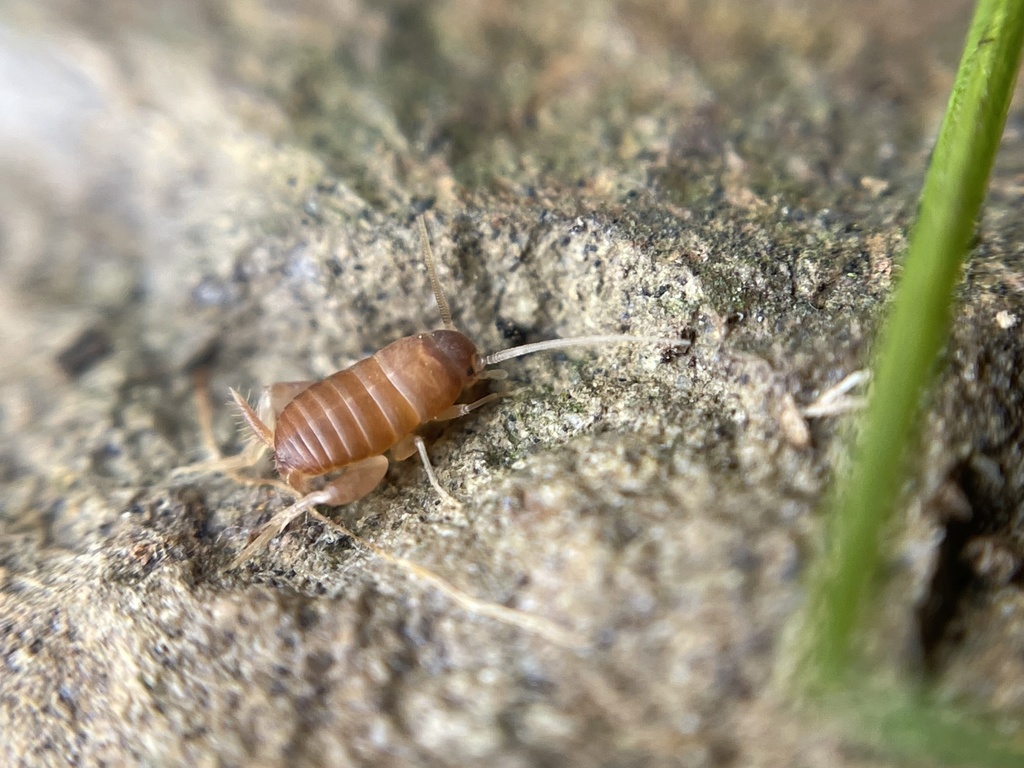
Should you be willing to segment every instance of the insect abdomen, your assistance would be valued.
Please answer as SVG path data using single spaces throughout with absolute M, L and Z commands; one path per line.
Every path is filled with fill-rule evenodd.
M 363 459 L 384 453 L 400 439 L 453 404 L 459 397 L 466 379 L 439 350 L 431 334 L 420 334 L 395 341 L 374 355 L 311 386 L 295 397 L 280 413 L 275 430 L 275 458 L 279 471 L 286 476 L 293 470 L 313 477 Z

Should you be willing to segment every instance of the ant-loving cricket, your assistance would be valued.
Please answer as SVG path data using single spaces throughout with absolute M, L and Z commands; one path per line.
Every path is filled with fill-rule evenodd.
M 235 557 L 228 568 L 236 568 L 260 551 L 293 520 L 305 512 L 352 536 L 348 530 L 329 521 L 315 510 L 316 505 L 337 506 L 354 502 L 371 492 L 383 480 L 390 462 L 385 453 L 400 461 L 418 452 L 430 483 L 443 499 L 459 504 L 442 487 L 432 467 L 420 429 L 427 424 L 458 418 L 507 394 L 495 391 L 467 404 L 457 402 L 465 391 L 481 380 L 506 378 L 504 370 L 488 368 L 507 360 L 540 351 L 626 342 L 676 346 L 679 340 L 618 334 L 559 338 L 521 345 L 481 356 L 472 341 L 454 326 L 449 305 L 438 277 L 423 216 L 419 217 L 424 259 L 444 328 L 395 340 L 376 353 L 319 381 L 279 382 L 264 388 L 255 409 L 233 388 L 230 393 L 256 440 L 239 455 L 180 468 L 177 472 L 218 471 L 232 474 L 255 465 L 269 449 L 284 489 L 299 495 L 298 500 L 273 516 L 260 533 Z M 328 476 L 322 487 L 311 489 L 311 481 Z M 366 542 L 361 542 L 386 559 L 397 561 Z M 423 577 L 423 568 L 401 561 Z M 280 487 L 281 482 L 262 481 Z

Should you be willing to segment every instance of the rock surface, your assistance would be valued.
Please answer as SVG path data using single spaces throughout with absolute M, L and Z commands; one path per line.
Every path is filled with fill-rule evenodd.
M 920 182 L 966 29 L 969 3 L 619 2 L 438 3 L 239 0 L 130 5 L 8 1 L 0 21 L 0 457 L 0 751 L 4 765 L 368 765 L 847 766 L 884 764 L 886 756 L 791 709 L 772 679 L 787 623 L 802 602 L 802 570 L 820 543 L 822 492 L 842 453 L 843 418 L 806 419 L 800 409 L 867 362 L 869 344 L 900 264 Z M 929 671 L 941 685 L 1010 714 L 1024 712 L 1022 659 L 1024 231 L 1019 211 L 1024 119 L 1014 108 L 962 294 L 946 371 L 934 400 L 880 619 L 879 665 Z M 439 501 L 414 460 L 393 467 L 377 492 L 331 514 L 385 554 L 384 558 L 316 520 L 299 520 L 238 571 L 226 564 L 288 498 L 216 475 L 171 476 L 172 469 L 207 457 L 193 398 L 197 371 L 211 378 L 216 436 L 227 453 L 242 448 L 226 389 L 323 376 L 401 336 L 439 325 L 414 220 L 424 210 L 458 325 L 487 351 L 546 338 L 611 332 L 681 337 L 681 348 L 621 346 L 526 358 L 504 364 L 519 392 L 448 427 L 430 447 L 441 481 L 464 505 L 457 510 Z

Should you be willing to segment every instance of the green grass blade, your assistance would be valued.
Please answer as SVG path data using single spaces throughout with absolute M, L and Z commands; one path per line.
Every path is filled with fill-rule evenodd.
M 820 709 L 842 731 L 846 731 L 862 746 L 871 746 L 887 756 L 914 760 L 916 765 L 976 766 L 980 768 L 1020 768 L 1024 763 L 1024 734 L 1013 735 L 1012 728 L 1002 733 L 997 721 L 974 710 L 953 707 L 922 692 L 886 684 L 873 687 L 869 684 L 850 688 L 827 698 L 827 709 Z
M 1024 744 L 1020 739 L 1001 733 L 994 722 L 980 717 L 975 713 L 960 712 L 945 704 L 937 704 L 925 699 L 903 701 L 898 694 L 884 697 L 876 697 L 865 702 L 866 706 L 859 713 L 858 725 L 863 731 L 877 733 L 879 745 L 888 751 L 916 760 L 927 759 L 929 763 L 962 767 L 975 766 L 982 768 L 1020 768 L 1024 763 Z
M 896 502 L 905 467 L 904 460 L 915 435 L 918 407 L 947 336 L 953 289 L 967 251 L 1005 121 L 1020 60 L 1024 26 L 1024 4 L 1019 0 L 979 0 L 923 189 L 903 273 L 878 350 L 873 389 L 850 475 L 839 480 L 825 563 L 814 575 L 798 660 L 805 678 L 814 688 L 839 686 L 852 658 L 852 639 L 879 559 L 880 533 Z

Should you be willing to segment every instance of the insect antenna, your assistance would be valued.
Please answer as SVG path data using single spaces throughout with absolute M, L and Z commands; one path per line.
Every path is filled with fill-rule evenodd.
M 617 334 L 615 335 L 598 335 L 552 339 L 513 347 L 486 355 L 481 358 L 482 364 L 486 366 L 495 364 L 508 360 L 537 352 L 581 346 L 591 346 L 618 343 L 645 343 L 671 346 L 675 347 L 685 343 L 683 340 L 658 337 L 652 337 Z
M 423 258 L 426 265 L 435 297 L 444 327 L 448 330 L 455 330 L 449 305 L 438 277 L 424 216 L 421 214 L 418 218 L 421 233 Z

